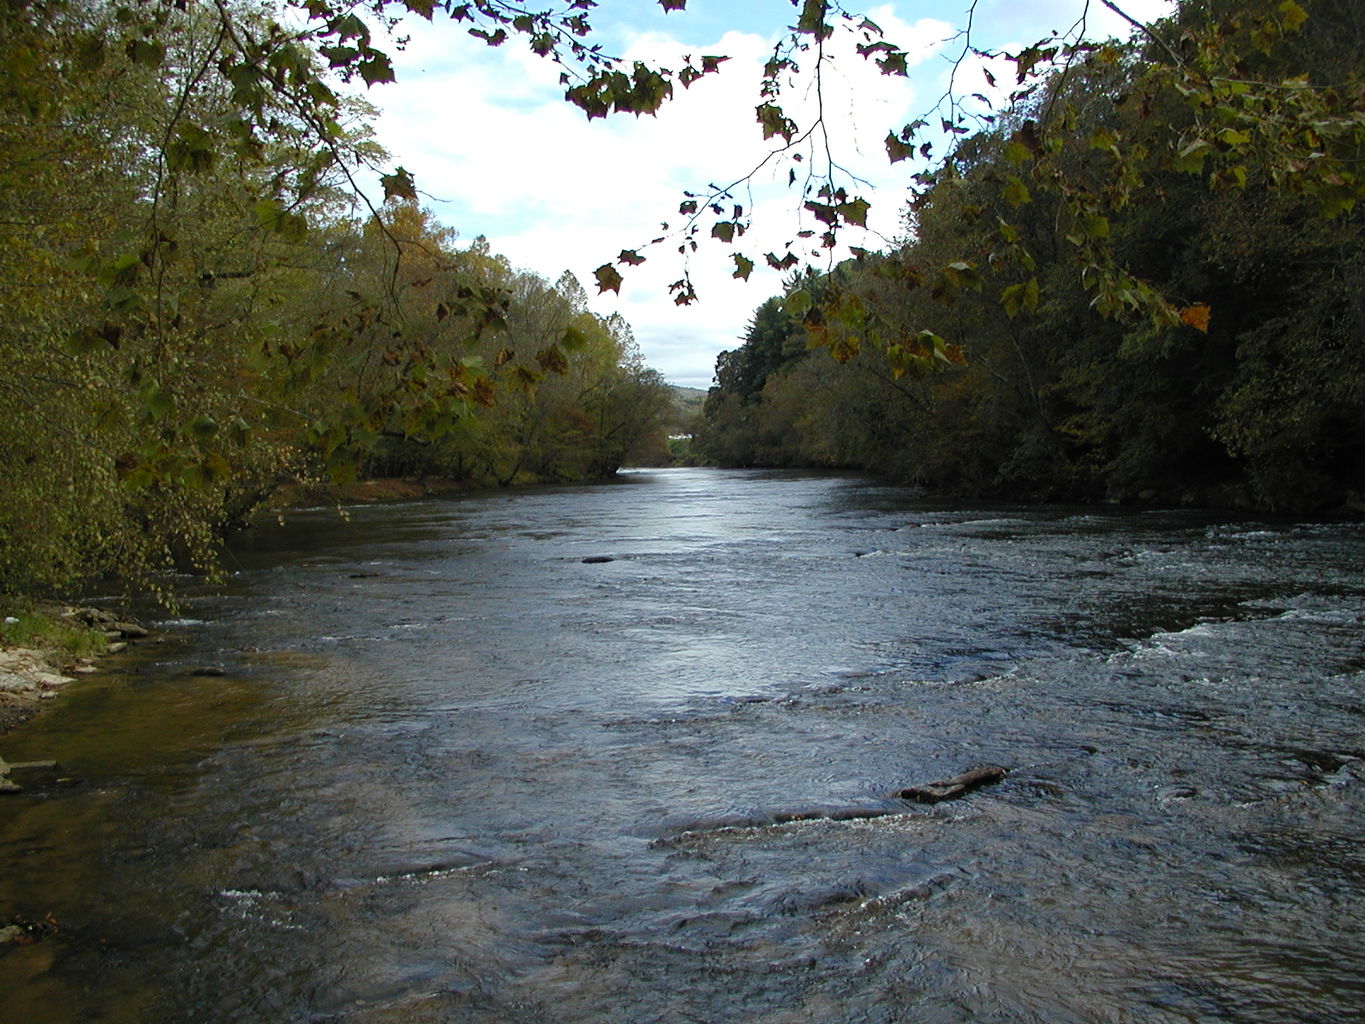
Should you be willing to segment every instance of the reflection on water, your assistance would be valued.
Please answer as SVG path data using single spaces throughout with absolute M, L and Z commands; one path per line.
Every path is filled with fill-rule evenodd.
M 687 470 L 632 474 L 621 484 L 299 514 L 243 537 L 229 582 L 194 594 L 162 645 L 144 649 L 119 672 L 75 684 L 55 709 L 2 741 L 7 759 L 57 757 L 64 771 L 0 807 L 0 917 L 55 915 L 60 935 L 0 954 L 0 1021 L 632 1021 L 1344 1021 L 1365 1004 L 1361 940 L 1365 577 L 1360 527 L 1222 522 L 1187 514 L 953 507 L 845 477 Z M 904 806 L 886 794 L 981 762 L 1009 765 L 1007 780 L 953 804 Z M 224 677 L 191 676 L 204 663 L 223 666 Z

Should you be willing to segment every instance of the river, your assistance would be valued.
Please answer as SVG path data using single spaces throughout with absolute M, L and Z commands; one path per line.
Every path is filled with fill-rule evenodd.
M 0 918 L 52 916 L 60 930 L 37 943 L 0 950 L 0 1020 L 18 1022 L 459 1022 L 465 1024 L 804 1022 L 1336 1022 L 1365 1019 L 1365 527 L 1233 520 L 1194 513 L 947 504 L 847 476 L 670 469 L 629 473 L 613 484 L 296 513 L 239 537 L 225 582 L 184 581 L 184 606 L 156 626 L 164 639 L 67 688 L 55 707 L 0 742 L 8 761 L 56 757 L 63 767 L 0 803 Z M 981 763 L 1005 765 L 1007 778 L 956 801 L 920 806 L 889 794 Z

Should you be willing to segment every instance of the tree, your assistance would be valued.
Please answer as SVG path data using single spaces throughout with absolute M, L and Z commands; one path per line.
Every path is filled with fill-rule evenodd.
M 0 570 L 8 587 L 51 586 L 111 570 L 148 575 L 182 557 L 206 565 L 219 532 L 282 473 L 350 473 L 376 453 L 415 465 L 443 447 L 498 479 L 604 472 L 650 434 L 650 376 L 633 363 L 618 331 L 582 310 L 581 290 L 528 281 L 478 245 L 462 249 L 416 205 L 416 182 L 375 146 L 349 84 L 375 86 L 393 77 L 380 35 L 393 15 L 449 16 L 491 46 L 516 39 L 563 68 L 566 99 L 591 117 L 655 112 L 676 89 L 723 70 L 723 55 L 704 55 L 671 69 L 613 60 L 593 36 L 591 0 L 537 14 L 515 0 L 377 0 L 362 13 L 330 0 L 301 0 L 284 14 L 227 0 L 53 1 L 12 4 L 0 26 L 0 197 L 3 201 L 0 471 L 10 491 L 0 514 Z M 887 133 L 888 159 L 916 161 L 919 198 L 907 244 L 803 275 L 722 369 L 722 406 L 745 450 L 770 458 L 877 460 L 907 477 L 1122 498 L 1170 477 L 1216 477 L 1270 507 L 1341 501 L 1361 450 L 1360 159 L 1364 137 L 1356 8 L 1346 0 L 1191 0 L 1128 45 L 1064 35 L 1005 55 L 983 53 L 966 30 L 957 56 L 1009 59 L 1017 86 L 1006 109 L 990 112 L 950 95 L 928 116 Z M 764 165 L 786 164 L 799 208 L 820 227 L 790 250 L 746 252 L 753 212 L 735 199 L 740 184 L 694 191 L 653 247 L 729 246 L 736 277 L 763 260 L 785 270 L 832 252 L 842 227 L 865 221 L 871 200 L 838 164 L 820 106 L 805 124 L 786 100 L 803 76 L 819 96 L 842 35 L 886 75 L 904 74 L 907 54 L 869 21 L 824 0 L 802 0 L 760 83 L 754 128 L 773 146 Z M 598 289 L 611 289 L 653 250 L 645 245 L 598 269 Z M 385 195 L 371 204 L 357 187 L 359 168 L 374 169 Z M 819 372 L 794 338 L 835 356 Z M 685 268 L 674 301 L 696 298 Z M 876 421 L 860 428 L 840 407 Z
M 484 244 L 459 249 L 452 232 L 401 195 L 376 211 L 355 203 L 354 166 L 384 158 L 369 138 L 365 105 L 324 91 L 320 57 L 262 12 L 222 4 L 142 5 L 135 9 L 61 2 L 13 6 L 0 29 L 0 206 L 1 332 L 0 419 L 0 588 L 28 592 L 65 589 L 106 574 L 157 585 L 165 569 L 180 564 L 212 567 L 221 531 L 244 515 L 281 477 L 352 474 L 385 445 L 430 450 L 452 435 L 499 437 L 475 416 L 490 403 L 570 371 L 572 348 L 590 349 L 574 314 L 533 347 L 507 333 L 519 277 Z M 617 343 L 589 316 L 602 341 L 592 367 L 611 363 Z M 600 467 L 610 462 L 596 446 L 582 461 Z M 402 177 L 390 175 L 390 189 L 404 192 Z
M 1360 217 L 1350 210 L 1324 217 L 1323 196 L 1311 182 L 1301 188 L 1277 182 L 1275 167 L 1245 159 L 1240 176 L 1171 160 L 1169 140 L 1195 130 L 1201 115 L 1180 88 L 1152 79 L 1148 40 L 1097 60 L 1059 69 L 983 131 L 966 138 L 926 184 L 911 212 L 907 241 L 890 253 L 863 255 L 785 297 L 784 308 L 799 311 L 809 337 L 827 347 L 846 372 L 813 374 L 805 363 L 779 376 L 747 412 L 745 459 L 821 461 L 836 451 L 896 477 L 952 490 L 1034 497 L 1212 502 L 1293 511 L 1349 506 L 1361 494 L 1362 392 Z M 1232 6 L 1226 63 L 1281 82 L 1301 67 L 1328 68 L 1341 88 L 1359 91 L 1358 70 L 1339 54 L 1359 39 L 1353 12 L 1326 2 L 1310 6 L 1316 36 L 1241 32 L 1249 22 Z M 742 349 L 721 359 L 712 430 L 721 429 L 747 355 Z M 963 357 L 957 366 L 925 349 L 903 353 L 925 331 L 947 340 Z M 790 414 L 790 408 L 822 409 L 829 393 L 864 422 Z M 1133 180 L 1146 188 L 1140 203 L 1127 193 Z M 1046 120 L 1048 146 L 1036 144 Z

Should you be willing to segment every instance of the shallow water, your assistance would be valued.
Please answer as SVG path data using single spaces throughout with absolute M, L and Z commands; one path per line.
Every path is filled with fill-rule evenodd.
M 958 507 L 846 477 L 675 469 L 634 474 L 613 485 L 301 513 L 241 538 L 227 583 L 195 589 L 158 644 L 69 689 L 56 708 L 0 742 L 7 760 L 56 757 L 64 768 L 0 805 L 0 917 L 54 915 L 60 934 L 0 954 L 0 1021 L 674 1022 L 1337 1021 L 1362 1018 L 1365 801 L 1365 529 L 1351 525 L 1227 522 L 1187 513 L 1120 513 L 1056 507 Z M 1005 781 L 952 803 L 918 807 L 888 794 L 982 762 L 1009 767 Z

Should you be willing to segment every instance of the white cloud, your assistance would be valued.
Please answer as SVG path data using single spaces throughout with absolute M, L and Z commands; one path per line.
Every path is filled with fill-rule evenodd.
M 732 29 L 707 42 L 685 44 L 659 30 L 621 34 L 628 57 L 680 68 L 680 55 L 729 55 L 720 75 L 708 75 L 667 103 L 657 118 L 620 115 L 591 122 L 564 101 L 558 68 L 511 41 L 492 50 L 454 24 L 413 22 L 410 45 L 395 57 L 397 82 L 371 91 L 368 98 L 382 106 L 379 138 L 411 172 L 441 218 L 467 238 L 484 233 L 495 251 L 553 280 L 568 268 L 594 293 L 593 270 L 625 248 L 640 248 L 661 233 L 663 221 L 676 231 L 682 189 L 728 184 L 758 164 L 767 152 L 753 115 L 762 68 L 777 38 Z M 625 272 L 621 294 L 593 298 L 598 313 L 620 312 L 631 323 L 646 360 L 674 382 L 706 387 L 719 350 L 735 346 L 754 308 L 779 289 L 781 276 L 763 265 L 764 252 L 784 253 L 800 214 L 800 193 L 786 188 L 788 165 L 765 167 L 734 198 L 755 213 L 753 230 L 736 247 L 758 263 L 749 283 L 733 280 L 729 248 L 704 243 L 689 268 L 702 301 L 686 308 L 674 305 L 668 287 L 684 270 L 677 240 L 640 250 L 649 262 Z M 877 187 L 869 226 L 889 238 L 899 230 L 906 165 L 888 166 L 882 138 L 936 102 L 945 64 L 931 58 L 955 31 L 947 22 L 926 18 L 910 24 L 897 15 L 905 4 L 884 4 L 868 12 L 890 41 L 908 49 L 911 78 L 885 76 L 846 42 L 823 82 L 824 111 L 831 149 L 841 167 Z M 1076 0 L 1024 5 L 982 0 L 976 17 L 1031 43 L 1043 29 L 1023 31 L 1076 8 Z M 815 96 L 803 85 L 780 102 L 803 125 L 814 112 Z M 793 18 L 781 3 L 771 29 L 777 33 Z M 875 236 L 847 241 L 872 247 L 883 243 Z M 1144 11 L 1159 0 L 1138 0 Z

